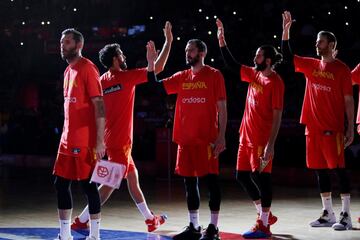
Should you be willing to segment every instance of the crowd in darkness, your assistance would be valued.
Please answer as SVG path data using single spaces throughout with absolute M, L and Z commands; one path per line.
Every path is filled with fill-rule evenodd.
M 339 58 L 352 68 L 359 62 L 360 50 L 359 22 L 356 15 L 360 9 L 360 3 L 356 0 L 339 0 L 300 1 L 282 0 L 278 1 L 264 0 L 259 1 L 203 0 L 196 1 L 184 0 L 180 3 L 162 0 L 158 1 L 135 0 L 115 1 L 106 0 L 76 1 L 44 0 L 35 2 L 25 0 L 9 1 L 0 2 L 0 43 L 2 51 L 0 59 L 0 153 L 55 155 L 62 130 L 63 117 L 62 76 L 66 63 L 61 60 L 59 52 L 59 39 L 62 30 L 69 27 L 75 27 L 85 35 L 85 48 L 82 54 L 89 58 L 98 66 L 101 73 L 105 71 L 100 64 L 97 54 L 99 49 L 107 43 L 119 42 L 126 56 L 129 68 L 146 66 L 145 49 L 146 42 L 151 38 L 160 49 L 164 40 L 162 30 L 166 20 L 172 21 L 174 41 L 168 62 L 164 71 L 158 78 L 168 76 L 176 71 L 186 68 L 184 52 L 186 41 L 191 38 L 200 38 L 206 42 L 209 50 L 206 63 L 222 70 L 226 81 L 229 120 L 227 134 L 227 150 L 222 156 L 224 163 L 235 163 L 238 143 L 238 131 L 244 108 L 247 86 L 225 70 L 221 57 L 216 36 L 216 28 L 214 16 L 221 18 L 225 25 L 228 45 L 235 56 L 241 63 L 251 65 L 255 50 L 262 44 L 271 44 L 278 48 L 281 40 L 281 13 L 285 10 L 290 10 L 296 20 L 291 34 L 295 52 L 305 56 L 315 56 L 315 34 L 321 30 L 333 31 L 338 38 Z M 170 126 L 175 97 L 166 97 L 163 88 L 155 83 L 148 83 L 137 88 L 135 104 L 134 143 L 134 159 L 139 160 L 153 160 L 156 156 L 156 129 Z M 279 135 L 277 146 L 277 164 L 297 166 L 304 166 L 305 162 L 303 127 L 298 124 L 306 81 L 297 81 L 289 78 L 286 67 L 280 66 L 278 70 L 285 80 L 285 103 L 282 126 Z M 144 25 L 145 29 L 129 35 L 128 29 L 136 25 Z M 357 88 L 354 87 L 354 98 L 357 103 Z M 360 143 L 357 138 L 353 144 Z M 300 79 L 303 75 L 295 75 Z

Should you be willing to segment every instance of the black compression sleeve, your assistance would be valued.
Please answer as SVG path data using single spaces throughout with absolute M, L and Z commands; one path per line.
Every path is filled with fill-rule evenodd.
M 237 62 L 231 53 L 227 46 L 223 46 L 225 47 L 221 47 L 220 49 L 225 66 L 233 73 L 237 75 L 240 79 L 240 72 L 241 64 Z
M 159 80 L 158 80 L 156 75 L 154 71 L 149 71 L 148 70 L 147 75 L 148 82 L 159 82 Z
M 294 65 L 293 64 L 293 60 L 294 56 L 291 48 L 290 41 L 288 40 L 283 40 L 281 43 L 281 48 L 283 55 L 283 56 L 285 63 L 290 64 Z

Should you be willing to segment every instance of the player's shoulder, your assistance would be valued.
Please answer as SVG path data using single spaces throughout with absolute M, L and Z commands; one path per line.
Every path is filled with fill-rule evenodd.
M 351 71 L 347 64 L 342 61 L 339 59 L 335 59 L 336 63 L 338 68 L 341 68 L 347 71 Z
M 205 65 L 205 70 L 209 72 L 216 73 L 221 73 L 219 69 L 213 67 L 208 65 Z
M 190 69 L 186 69 L 184 70 L 180 70 L 174 73 L 173 76 L 187 76 L 192 74 L 192 70 Z
M 79 60 L 81 61 L 81 66 L 86 69 L 94 69 L 98 72 L 99 72 L 98 68 L 90 59 L 83 57 Z
M 295 53 L 294 58 L 294 59 L 298 61 L 309 62 L 317 63 L 321 62 L 321 60 L 317 58 L 310 56 L 304 56 L 296 55 Z
M 283 78 L 281 77 L 282 76 L 277 73 L 276 74 L 276 81 L 277 85 L 282 85 L 280 86 L 285 87 L 285 84 Z
M 205 65 L 204 73 L 209 76 L 214 76 L 216 78 L 223 78 L 223 76 L 220 70 L 216 68 L 209 66 L 210 65 Z
M 95 64 L 89 59 L 85 57 L 81 57 L 79 61 L 80 61 L 82 65 L 86 65 L 95 66 Z

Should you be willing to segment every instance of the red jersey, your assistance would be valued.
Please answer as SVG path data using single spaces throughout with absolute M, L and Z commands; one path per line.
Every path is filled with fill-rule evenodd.
M 328 130 L 340 132 L 344 131 L 344 122 L 345 106 L 344 95 L 352 96 L 351 71 L 344 63 L 337 59 L 332 62 L 325 62 L 314 58 L 302 57 L 295 55 L 294 58 L 295 71 L 304 73 L 306 80 L 306 88 L 300 122 L 306 125 L 309 130 L 314 129 L 322 131 Z
M 255 70 L 254 68 L 242 65 L 240 73 L 241 80 L 249 83 L 244 113 L 239 131 L 240 135 L 240 144 L 252 147 L 261 145 L 263 146 L 269 141 L 273 119 L 273 110 L 276 109 L 282 110 L 283 108 L 284 84 L 280 76 L 276 72 L 272 72 L 269 76 L 263 76 L 260 72 Z
M 205 65 L 199 72 L 193 73 L 191 69 L 181 71 L 168 78 L 164 79 L 164 86 L 168 94 L 177 94 L 176 108 L 175 113 L 173 135 L 173 140 L 180 145 L 189 145 L 206 144 L 214 142 L 218 136 L 218 116 L 217 101 L 226 99 L 226 94 L 223 76 L 220 71 L 209 66 Z
M 106 112 L 105 125 L 105 144 L 107 148 L 121 148 L 126 145 L 131 145 L 133 137 L 133 116 L 135 92 L 135 86 L 142 83 L 147 82 L 147 68 L 142 68 L 140 69 L 122 71 L 114 71 L 110 70 L 103 74 L 100 78 L 103 91 Z
M 360 65 L 359 63 L 351 73 L 352 82 L 355 84 L 356 84 L 360 85 Z M 359 103 L 358 107 L 356 123 L 360 123 L 360 105 Z M 360 92 L 360 87 L 359 89 L 359 94 Z
M 101 88 L 99 80 L 99 72 L 96 66 L 89 60 L 83 57 L 81 57 L 75 65 L 67 67 L 64 73 L 64 83 L 63 87 L 64 91 L 64 123 L 61 141 L 64 144 L 68 146 L 87 147 L 96 147 L 96 125 L 94 109 L 91 98 L 99 96 L 102 96 Z

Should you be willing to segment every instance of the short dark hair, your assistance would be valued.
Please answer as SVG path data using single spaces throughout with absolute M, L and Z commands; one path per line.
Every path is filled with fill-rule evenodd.
M 82 43 L 84 42 L 84 38 L 82 34 L 82 33 L 77 30 L 73 28 L 67 28 L 69 29 L 65 29 L 62 33 L 62 35 L 65 35 L 72 34 L 73 38 L 74 39 L 76 43 L 82 42 Z
M 116 50 L 120 50 L 120 45 L 116 43 L 112 43 L 114 44 L 108 44 L 103 47 L 99 52 L 99 60 L 104 67 L 108 69 L 113 66 L 113 57 L 117 56 L 118 55 L 118 51 Z
M 283 57 L 282 54 L 277 51 L 276 48 L 270 45 L 262 45 L 259 49 L 263 51 L 264 59 L 270 58 L 271 60 L 271 66 L 274 66 L 282 62 Z
M 326 38 L 329 43 L 332 42 L 334 43 L 334 49 L 335 49 L 337 44 L 337 40 L 334 34 L 335 33 L 333 33 L 329 31 L 320 31 L 318 34 L 318 36 L 322 36 L 326 37 Z
M 202 52 L 207 53 L 207 46 L 202 40 L 198 39 L 192 39 L 188 41 L 187 44 L 193 44 L 191 43 L 195 44 L 199 52 Z

